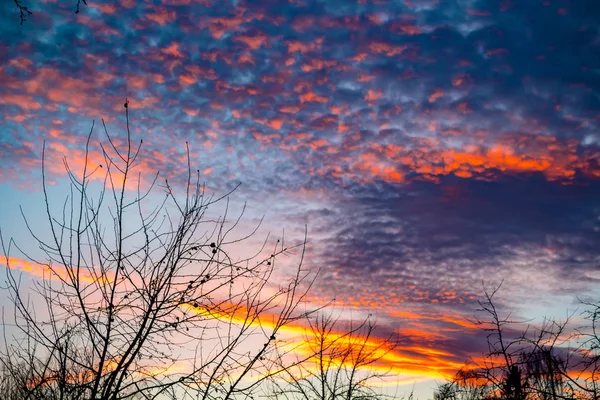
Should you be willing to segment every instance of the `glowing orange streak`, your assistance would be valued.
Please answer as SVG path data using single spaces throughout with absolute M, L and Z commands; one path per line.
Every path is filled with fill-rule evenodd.
M 419 346 L 413 346 L 389 350 L 385 340 L 372 337 L 366 338 L 360 335 L 348 336 L 344 331 L 335 331 L 326 334 L 324 340 L 326 345 L 334 342 L 336 346 L 342 346 L 341 351 L 348 349 L 358 354 L 359 348 L 363 348 L 362 354 L 373 360 L 378 359 L 376 363 L 358 367 L 361 369 L 396 374 L 409 372 L 425 379 L 440 379 L 453 377 L 456 371 L 465 365 L 461 362 L 454 362 L 443 358 L 454 355 L 445 351 Z M 321 339 L 318 332 L 314 332 L 310 327 L 295 322 L 280 327 L 278 331 L 278 339 L 284 335 L 285 340 L 280 347 L 303 357 L 308 357 L 307 361 L 315 361 L 316 357 L 309 357 L 319 345 Z M 224 322 L 242 325 L 243 324 L 266 328 L 275 328 L 276 314 L 260 315 L 255 318 L 246 318 L 247 315 L 254 315 L 244 307 L 236 307 L 232 313 L 221 311 L 196 308 L 190 305 L 184 305 L 184 309 L 203 315 L 218 319 Z M 412 355 L 405 355 L 403 351 L 409 351 L 422 355 L 422 358 L 416 358 Z M 349 366 L 343 364 L 341 359 L 332 359 L 331 361 L 341 367 Z M 351 365 L 352 355 L 346 363 Z
M 83 382 L 88 383 L 92 381 L 95 377 L 94 373 L 88 370 L 76 373 L 67 370 L 66 382 L 73 383 L 81 383 Z M 45 376 L 30 379 L 26 382 L 29 387 L 34 387 L 39 386 L 42 382 L 45 384 L 50 384 L 58 382 L 56 378 L 51 376 L 47 377 Z M 102 370 L 102 374 L 108 373 L 114 370 L 114 369 L 119 363 L 112 361 L 105 364 L 104 368 Z
M 69 282 L 71 278 L 70 277 L 66 267 L 57 265 L 39 264 L 25 259 L 8 256 L 0 255 L 2 261 L 0 264 L 12 268 L 16 268 L 31 275 L 43 278 L 56 279 L 61 279 Z M 91 283 L 99 283 L 104 284 L 112 282 L 112 277 L 103 276 L 100 281 L 90 275 L 86 268 L 82 268 L 79 277 L 82 282 Z

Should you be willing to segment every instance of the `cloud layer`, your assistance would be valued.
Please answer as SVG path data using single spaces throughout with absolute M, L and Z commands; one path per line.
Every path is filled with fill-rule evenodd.
M 469 329 L 460 317 L 472 313 L 482 282 L 505 282 L 503 305 L 523 311 L 531 301 L 556 305 L 556 294 L 566 302 L 597 284 L 600 261 L 600 81 L 600 36 L 597 1 L 419 0 L 396 2 L 383 0 L 335 1 L 290 0 L 286 2 L 252 1 L 173 0 L 130 2 L 94 2 L 78 15 L 73 14 L 75 4 L 47 1 L 31 4 L 34 15 L 21 27 L 16 9 L 0 17 L 0 111 L 3 122 L 0 144 L 0 181 L 21 190 L 13 195 L 22 196 L 36 184 L 42 140 L 46 139 L 52 174 L 60 171 L 62 155 L 81 167 L 86 136 L 94 118 L 98 136 L 101 116 L 116 138 L 124 138 L 123 101 L 129 98 L 134 138 L 144 140 L 143 172 L 159 170 L 177 174 L 185 171 L 185 141 L 190 142 L 192 161 L 213 188 L 242 180 L 257 213 L 268 212 L 296 227 L 308 222 L 311 242 L 309 263 L 323 271 L 315 294 L 352 304 L 356 308 L 378 310 L 391 327 L 404 320 L 406 334 L 411 334 L 422 348 L 441 349 L 462 361 L 471 350 Z M 102 163 L 100 152 L 94 152 L 91 163 Z

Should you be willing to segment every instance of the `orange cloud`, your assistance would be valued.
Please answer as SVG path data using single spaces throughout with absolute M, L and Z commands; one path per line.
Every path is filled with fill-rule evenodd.
M 151 76 L 152 81 L 159 84 L 163 84 L 165 83 L 165 79 L 163 75 L 159 73 L 153 73 L 149 76 Z
M 179 76 L 179 81 L 183 86 L 187 86 L 195 84 L 197 81 L 197 80 L 194 76 L 190 75 L 183 75 Z
M 361 52 L 362 53 L 358 53 L 354 56 L 349 59 L 354 62 L 359 63 L 367 59 L 368 55 L 367 53 Z
M 37 110 L 41 108 L 41 104 L 34 100 L 32 96 L 25 95 L 11 94 L 3 94 L 0 98 L 0 104 L 7 105 L 12 105 L 17 106 L 26 111 Z
M 90 5 L 90 7 L 95 8 L 97 8 L 101 13 L 110 15 L 115 14 L 117 10 L 117 6 L 115 4 L 109 3 L 94 3 Z
M 210 68 L 202 67 L 198 65 L 188 65 L 184 68 L 188 73 L 183 74 L 179 77 L 180 83 L 188 85 L 193 84 L 197 82 L 199 78 L 211 80 L 215 80 L 218 79 L 218 74 L 214 69 Z
M 248 35 L 238 36 L 233 39 L 244 44 L 253 50 L 257 50 L 262 46 L 268 43 L 268 37 L 262 33 L 258 33 L 252 36 Z
M 64 266 L 51 263 L 47 264 L 41 264 L 25 259 L 10 256 L 0 255 L 0 265 L 7 266 L 14 270 L 19 270 L 35 277 L 49 279 L 57 279 L 70 281 L 69 269 Z M 87 268 L 82 268 L 79 277 L 82 282 L 92 283 L 97 279 L 90 274 Z M 106 282 L 110 282 L 110 278 L 105 276 Z
M 404 181 L 404 175 L 402 171 L 396 167 L 388 164 L 384 159 L 380 159 L 375 153 L 366 153 L 361 155 L 358 161 L 353 164 L 351 169 L 361 171 L 362 173 L 366 173 L 366 176 L 362 176 L 362 179 L 370 180 L 379 179 L 390 182 L 400 183 Z
M 457 107 L 457 111 L 458 111 L 462 114 L 468 114 L 472 112 L 472 111 L 467 102 L 465 101 L 461 102 L 460 102 Z
M 369 82 L 374 79 L 374 76 L 368 74 L 363 72 L 358 73 L 357 82 Z
M 176 17 L 176 12 L 172 9 L 167 9 L 163 7 L 156 7 L 154 12 L 146 14 L 146 17 L 162 26 L 164 26 L 168 23 L 175 21 Z
M 129 74 L 126 79 L 127 79 L 127 84 L 128 86 L 137 90 L 142 90 L 146 89 L 147 85 L 147 80 L 145 76 Z
M 410 24 L 403 24 L 398 27 L 398 29 L 402 34 L 409 35 L 415 35 L 423 33 L 422 29 L 417 26 Z
M 316 70 L 322 70 L 328 68 L 341 67 L 336 60 L 323 60 L 315 58 L 312 58 L 301 67 L 302 71 L 306 72 L 310 72 Z
M 107 25 L 103 20 L 90 18 L 90 17 L 86 15 L 82 15 L 78 19 L 80 23 L 90 28 L 95 36 L 104 35 L 109 35 L 121 37 L 122 35 L 120 31 Z
M 284 106 L 280 108 L 279 109 L 280 112 L 293 114 L 297 113 L 301 111 L 300 107 L 296 106 Z
M 436 100 L 444 95 L 444 91 L 440 89 L 435 89 L 433 93 L 428 97 L 428 101 L 433 104 Z
M 44 108 L 51 111 L 56 111 L 59 105 L 66 106 L 70 112 L 81 112 L 87 115 L 97 116 L 101 111 L 106 109 L 106 104 L 122 104 L 121 99 L 108 98 L 97 89 L 110 85 L 115 76 L 108 72 L 99 71 L 91 72 L 83 80 L 72 76 L 62 74 L 59 70 L 51 68 L 40 68 L 32 70 L 27 77 L 23 78 L 21 86 L 29 96 L 45 98 Z M 24 105 L 28 107 L 37 107 L 37 102 L 27 102 L 25 98 L 18 99 L 8 96 L 3 101 L 19 100 Z
M 260 20 L 262 17 L 259 12 L 244 15 L 243 12 L 236 13 L 236 15 L 228 16 L 210 17 L 200 23 L 200 27 L 207 27 L 212 36 L 217 39 L 222 37 L 225 32 L 234 32 L 242 30 L 245 24 L 254 20 L 255 19 Z
M 374 90 L 369 89 L 367 95 L 365 96 L 365 100 L 370 102 L 375 101 L 381 98 L 383 94 L 383 92 L 382 91 Z
M 274 129 L 279 130 L 283 125 L 284 121 L 285 120 L 276 118 L 267 122 L 267 126 L 268 126 Z
M 290 40 L 285 42 L 288 49 L 288 53 L 295 53 L 297 52 L 302 53 L 306 53 L 310 51 L 314 51 L 319 49 L 322 45 L 322 41 L 312 41 L 307 43 L 300 41 L 294 40 Z
M 301 103 L 310 102 L 312 102 L 325 103 L 329 101 L 329 97 L 319 95 L 313 92 L 308 92 L 303 94 L 299 96 Z
M 281 138 L 281 135 L 277 133 L 267 134 L 266 134 L 259 132 L 253 132 L 252 134 L 255 139 L 262 142 L 267 143 L 271 143 L 275 140 Z
M 322 139 L 315 139 L 309 142 L 309 146 L 314 150 L 316 150 L 321 147 L 326 146 L 328 143 L 328 141 L 324 139 L 320 138 Z
M 393 56 L 398 55 L 402 53 L 406 50 L 407 46 L 405 45 L 394 45 L 384 42 L 373 41 L 369 45 L 369 49 L 374 52 L 380 54 L 384 54 L 387 56 Z
M 17 57 L 10 59 L 10 60 L 7 65 L 12 66 L 20 69 L 27 70 L 32 66 L 33 66 L 33 62 L 29 59 L 22 57 Z
M 344 145 L 346 151 L 358 151 L 359 154 L 345 160 L 336 160 L 349 162 L 346 168 L 341 168 L 337 165 L 329 165 L 327 171 L 340 177 L 345 176 L 360 182 L 365 182 L 378 179 L 400 183 L 415 179 L 437 181 L 439 176 L 452 175 L 464 178 L 472 178 L 482 180 L 493 180 L 497 175 L 505 172 L 514 173 L 538 172 L 544 174 L 548 180 L 561 180 L 567 182 L 573 179 L 577 171 L 589 176 L 600 176 L 600 168 L 596 165 L 597 154 L 591 152 L 581 154 L 576 143 L 558 145 L 558 140 L 552 137 L 530 137 L 524 141 L 523 137 L 516 138 L 522 143 L 508 140 L 490 147 L 478 146 L 466 146 L 462 149 L 440 148 L 441 144 L 438 139 L 413 139 L 415 143 L 408 147 L 391 144 L 386 145 L 371 144 L 368 151 L 360 151 L 361 146 L 352 143 L 361 140 L 360 136 L 351 137 L 353 142 Z M 445 136 L 460 136 L 463 132 L 450 129 L 440 132 Z
M 346 106 L 335 105 L 331 105 L 330 110 L 333 114 L 339 115 L 346 112 L 348 109 L 348 107 Z
M 253 57 L 249 54 L 241 54 L 238 58 L 238 62 L 243 64 L 244 63 L 255 65 L 255 61 Z
M 164 48 L 160 49 L 160 52 L 164 54 L 179 58 L 183 58 L 183 55 L 179 49 L 179 44 L 176 42 L 172 42 L 170 45 Z

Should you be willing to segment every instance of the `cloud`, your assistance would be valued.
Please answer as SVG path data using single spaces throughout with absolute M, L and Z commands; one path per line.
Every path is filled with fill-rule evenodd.
M 599 5 L 593 0 L 566 3 L 483 0 L 452 2 L 429 0 L 390 3 L 307 0 L 283 4 L 243 1 L 227 2 L 225 7 L 209 1 L 168 0 L 153 4 L 96 2 L 77 16 L 65 5 L 44 1 L 23 28 L 14 12 L 0 16 L 0 110 L 6 134 L 0 141 L 0 180 L 23 190 L 36 185 L 42 141 L 47 139 L 56 179 L 63 154 L 81 168 L 84 144 L 92 119 L 105 118 L 112 137 L 125 139 L 124 98 L 130 99 L 131 135 L 144 141 L 142 172 L 159 170 L 179 178 L 186 175 L 185 142 L 190 145 L 193 164 L 213 187 L 229 187 L 242 180 L 249 199 L 258 199 L 260 209 L 302 227 L 307 221 L 314 240 L 310 262 L 323 270 L 322 281 L 316 288 L 319 297 L 344 299 L 357 308 L 375 308 L 390 316 L 389 324 L 408 315 L 393 312 L 418 310 L 422 317 L 404 328 L 437 350 L 458 354 L 452 361 L 458 363 L 476 346 L 470 333 L 442 332 L 469 327 L 454 322 L 473 311 L 481 280 L 506 281 L 506 307 L 520 307 L 527 298 L 548 301 L 554 293 L 570 300 L 596 282 L 593 272 L 598 263 L 600 172 L 599 25 L 593 17 Z M 426 310 L 435 309 L 439 316 L 427 317 Z M 414 358 L 425 356 L 415 349 Z
M 353 189 L 353 196 L 339 196 L 331 212 L 310 218 L 317 225 L 315 231 L 319 238 L 318 264 L 326 266 L 324 280 L 332 295 L 345 298 L 363 296 L 364 306 L 387 307 L 407 303 L 446 304 L 468 310 L 474 294 L 481 294 L 481 282 L 506 280 L 504 293 L 514 297 L 510 305 L 519 308 L 523 299 L 554 293 L 562 295 L 592 288 L 589 273 L 595 269 L 598 252 L 595 244 L 599 239 L 597 195 L 600 187 L 596 181 L 583 181 L 567 186 L 547 181 L 540 174 L 527 177 L 511 178 L 490 182 L 448 177 L 436 182 L 418 182 L 403 186 L 382 185 Z M 525 286 L 535 290 L 523 291 Z

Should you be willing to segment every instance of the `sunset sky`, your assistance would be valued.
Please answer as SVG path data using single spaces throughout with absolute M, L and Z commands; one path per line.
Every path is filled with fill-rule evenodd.
M 128 101 L 134 140 L 144 139 L 142 173 L 158 171 L 179 183 L 186 168 L 185 143 L 189 143 L 192 161 L 211 190 L 222 192 L 242 182 L 233 198 L 237 205 L 248 202 L 247 226 L 265 216 L 261 234 L 287 232 L 298 239 L 307 225 L 309 245 L 305 265 L 321 271 L 312 293 L 315 302 L 330 301 L 359 317 L 372 312 L 378 319 L 381 336 L 393 331 L 403 334 L 403 345 L 395 352 L 403 383 L 417 382 L 421 399 L 435 388 L 434 380 L 450 376 L 462 363 L 486 350 L 485 335 L 464 318 L 474 315 L 484 284 L 490 288 L 505 280 L 498 299 L 503 309 L 524 317 L 563 316 L 583 299 L 600 299 L 600 4 L 595 0 L 342 0 L 220 1 L 209 0 L 89 1 L 76 16 L 76 1 L 23 1 L 34 13 L 21 25 L 15 4 L 4 1 L 0 18 L 0 220 L 3 234 L 28 244 L 18 205 L 36 217 L 41 211 L 40 163 L 42 144 L 46 139 L 49 176 L 58 192 L 65 182 L 61 157 L 66 156 L 74 166 L 81 165 L 86 136 L 95 120 L 94 140 L 103 140 L 101 117 L 115 136 L 123 135 L 125 97 Z

